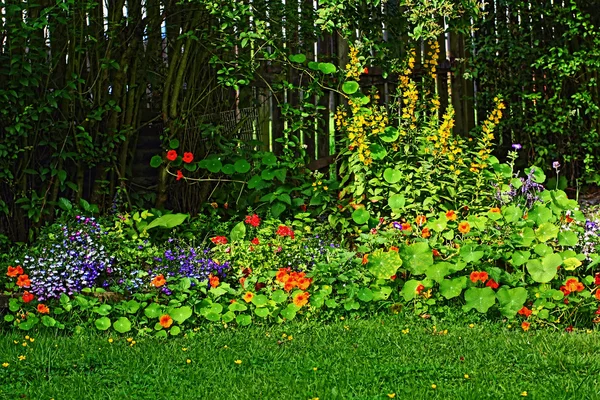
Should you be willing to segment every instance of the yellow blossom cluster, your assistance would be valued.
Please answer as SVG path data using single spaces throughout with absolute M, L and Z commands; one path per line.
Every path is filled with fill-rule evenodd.
M 437 41 L 429 41 L 428 46 L 430 49 L 427 54 L 429 58 L 425 62 L 425 68 L 428 69 L 430 76 L 434 79 L 436 78 L 438 61 L 439 60 L 440 46 Z
M 416 130 L 416 118 L 415 111 L 419 97 L 419 94 L 416 83 L 410 78 L 415 65 L 415 49 L 410 49 L 407 66 L 403 72 L 399 77 L 399 81 L 398 90 L 401 95 L 402 99 L 401 101 L 402 119 L 409 124 L 409 129 Z M 400 128 L 400 135 L 402 136 L 406 135 L 406 131 Z
M 349 62 L 346 66 L 346 78 L 350 78 L 359 81 L 360 77 L 364 70 L 358 56 L 359 52 L 359 49 L 353 46 L 350 46 L 349 51 L 349 58 L 350 58 Z
M 495 108 L 488 117 L 482 124 L 482 134 L 477 143 L 476 150 L 477 150 L 476 157 L 476 162 L 472 163 L 469 170 L 474 173 L 478 173 L 487 166 L 487 160 L 489 159 L 492 149 L 493 141 L 495 137 L 494 134 L 494 129 L 499 122 L 503 115 L 502 111 L 506 107 L 500 98 L 494 98 Z

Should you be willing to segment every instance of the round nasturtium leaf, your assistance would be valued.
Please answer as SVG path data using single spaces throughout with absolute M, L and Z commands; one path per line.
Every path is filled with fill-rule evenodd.
M 246 173 L 251 170 L 251 165 L 245 160 L 244 159 L 240 159 L 235 162 L 234 167 L 237 173 Z
M 562 257 L 558 254 L 555 253 L 544 256 L 541 260 L 537 259 L 529 260 L 526 265 L 528 271 L 534 281 L 541 283 L 546 283 L 551 281 L 556 276 L 557 272 L 557 267 L 562 264 Z
M 387 154 L 387 151 L 381 144 L 377 143 L 373 143 L 369 146 L 369 150 L 371 151 L 371 156 L 373 160 L 380 160 L 384 159 Z
M 346 81 L 342 86 L 343 93 L 350 94 L 350 95 L 355 93 L 358 91 L 360 87 L 358 83 L 354 81 Z
M 122 333 L 130 332 L 132 325 L 129 319 L 125 317 L 120 317 L 113 323 L 113 327 L 117 332 Z
M 100 330 L 104 331 L 110 328 L 111 324 L 111 322 L 109 318 L 107 317 L 101 317 L 95 321 L 95 325 L 98 330 Z
M 378 279 L 389 279 L 395 274 L 397 270 L 403 263 L 397 251 L 384 252 L 383 250 L 379 249 L 368 255 L 367 260 L 367 268 L 371 274 L 372 274 Z
M 370 215 L 368 211 L 364 208 L 357 208 L 352 214 L 352 218 L 354 222 L 360 225 L 367 223 L 370 217 Z
M 276 164 L 277 162 L 277 158 L 273 153 L 269 152 L 270 153 L 266 153 L 262 158 L 262 162 L 264 165 L 271 166 Z
M 159 167 L 162 163 L 163 160 L 161 156 L 157 155 L 156 155 L 152 157 L 150 163 L 151 167 L 155 168 Z
M 226 164 L 221 167 L 221 171 L 226 174 L 229 175 L 231 175 L 235 173 L 235 169 L 233 164 Z
M 280 289 L 278 290 L 273 292 L 271 296 L 272 300 L 276 303 L 280 303 L 284 302 L 287 298 L 287 294 L 282 290 Z
M 327 74 L 332 74 L 336 72 L 336 70 L 337 70 L 335 65 L 331 63 L 318 63 L 318 68 L 322 73 Z
M 262 318 L 266 318 L 269 314 L 269 310 L 270 309 L 262 307 L 264 308 L 256 308 L 254 311 L 254 313 L 258 316 Z
M 213 173 L 217 173 L 221 170 L 222 166 L 222 164 L 220 160 L 216 159 L 209 159 L 207 160 L 206 161 L 205 168 L 208 170 Z M 199 162 L 199 166 L 203 166 L 200 164 Z
M 255 306 L 260 307 L 267 305 L 268 301 L 268 300 L 267 296 L 263 295 L 257 295 L 252 298 L 252 302 Z
M 236 322 L 241 326 L 246 326 L 251 324 L 252 320 L 251 316 L 246 314 L 239 314 L 236 318 Z
M 170 310 L 170 314 L 171 318 L 180 324 L 181 324 L 186 320 L 192 316 L 192 311 L 191 307 L 187 306 L 183 306 L 178 308 L 172 309 Z
M 170 139 L 169 145 L 170 149 L 178 149 L 180 145 L 180 143 L 178 139 L 172 139 L 171 141 Z
M 385 128 L 384 132 L 379 135 L 382 141 L 390 143 L 391 142 L 393 142 L 397 140 L 399 136 L 399 132 L 397 128 L 389 126 Z
M 481 288 L 471 287 L 466 291 L 464 295 L 466 304 L 462 307 L 464 311 L 468 311 L 474 307 L 479 313 L 485 313 L 494 305 L 496 301 L 496 297 L 494 291 L 489 287 Z
M 395 195 L 390 196 L 388 200 L 388 205 L 393 209 L 401 209 L 404 207 L 406 200 L 405 202 L 405 197 L 401 194 L 393 194 Z
M 384 172 L 383 176 L 386 182 L 393 184 L 399 182 L 402 176 L 401 172 L 395 169 L 390 168 L 386 168 Z
M 447 299 L 451 299 L 457 297 L 461 294 L 463 289 L 467 287 L 467 278 L 464 276 L 452 279 L 444 279 L 440 284 L 440 293 L 443 297 Z
M 373 292 L 368 288 L 361 288 L 357 293 L 357 295 L 358 299 L 364 302 L 369 302 L 373 300 Z
M 293 55 L 290 55 L 289 60 L 295 63 L 299 63 L 300 64 L 305 62 L 307 58 L 306 57 L 304 54 L 297 54 Z
M 519 287 L 511 289 L 504 286 L 497 291 L 496 296 L 500 304 L 500 310 L 503 316 L 510 318 L 514 317 L 517 313 L 523 306 L 527 299 L 527 291 L 524 287 Z
M 169 335 L 175 336 L 180 334 L 181 332 L 181 328 L 178 326 L 172 326 L 169 332 L 171 334 Z

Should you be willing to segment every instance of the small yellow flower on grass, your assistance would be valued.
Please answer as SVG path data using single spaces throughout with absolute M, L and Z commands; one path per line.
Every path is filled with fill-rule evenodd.
M 187 348 L 184 347 L 183 349 L 182 347 L 182 351 L 187 351 Z
M 238 359 L 239 360 L 235 360 L 234 363 L 239 365 L 243 362 L 242 361 Z
M 507 324 L 507 328 L 510 329 L 512 328 L 512 325 L 509 324 L 508 326 Z
M 408 334 L 409 333 L 409 329 L 407 328 L 408 329 L 403 329 L 402 332 L 404 334 Z
M 26 360 L 26 356 L 22 355 L 21 355 L 17 357 L 19 358 L 18 359 L 21 361 L 22 361 Z
M 466 379 L 470 379 L 469 375 L 468 374 L 464 374 L 464 378 Z
M 25 339 L 28 340 L 31 338 L 27 335 L 26 337 L 25 335 Z
M 188 364 L 192 363 L 191 362 L 191 359 L 187 359 L 186 362 Z
M 6 362 L 1 365 L 5 368 L 7 368 L 9 365 L 9 363 L 6 363 Z
M 436 384 L 432 384 L 431 387 L 432 389 L 436 389 L 437 387 L 437 385 Z
M 529 396 L 528 395 L 527 391 L 523 391 L 521 394 L 521 396 L 525 397 Z
M 286 338 L 287 336 L 286 332 L 285 334 L 284 332 L 282 335 L 282 338 Z
M 293 340 L 293 336 L 291 335 L 289 335 L 288 338 L 288 340 L 291 340 L 289 341 Z
M 340 318 L 340 320 L 344 320 L 345 319 L 342 315 Z
M 313 371 L 317 371 L 319 369 L 317 367 L 313 367 Z
M 108 341 L 109 343 L 113 343 L 114 342 L 113 338 L 109 338 Z
M 132 342 L 133 340 L 133 338 L 127 338 L 127 340 L 126 338 L 127 342 Z
M 14 345 L 15 344 L 18 344 L 19 342 L 15 340 L 13 340 Z
M 36 340 L 33 338 L 29 338 L 30 343 L 31 342 L 34 342 Z
M 27 346 L 27 342 L 23 342 L 22 345 L 22 346 L 26 347 Z
M 228 346 L 226 345 L 225 344 L 224 349 L 228 349 Z
M 395 398 L 396 396 L 396 394 L 395 393 L 391 393 L 386 395 L 390 398 Z
M 469 324 L 469 328 L 474 328 L 475 325 L 473 324 Z
M 135 345 L 136 343 L 136 341 L 132 341 L 131 344 L 131 345 Z

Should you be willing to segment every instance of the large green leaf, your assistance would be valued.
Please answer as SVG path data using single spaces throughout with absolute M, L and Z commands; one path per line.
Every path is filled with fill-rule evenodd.
M 467 287 L 467 278 L 464 276 L 452 279 L 446 279 L 440 282 L 440 294 L 447 299 L 455 298 L 461 294 L 463 289 Z
M 444 281 L 444 277 L 450 274 L 450 269 L 452 265 L 446 262 L 439 262 L 431 265 L 426 269 L 426 276 L 436 282 L 440 283 Z
M 306 57 L 304 54 L 295 54 L 289 56 L 289 60 L 292 62 L 301 64 L 305 62 L 307 58 Z
M 109 329 L 111 325 L 111 322 L 109 318 L 107 317 L 101 317 L 95 321 L 95 325 L 98 330 L 102 330 L 103 331 Z
M 344 93 L 348 94 L 352 94 L 356 93 L 359 89 L 360 88 L 358 83 L 354 81 L 347 81 L 342 85 L 342 89 Z
M 408 246 L 403 246 L 400 255 L 402 261 L 402 265 L 415 275 L 420 275 L 425 274 L 427 268 L 433 264 L 433 258 L 432 251 L 427 242 L 418 242 Z
M 235 225 L 230 234 L 231 241 L 239 241 L 243 240 L 246 234 L 246 227 L 244 222 L 242 221 Z
M 326 74 L 330 74 L 335 73 L 337 69 L 335 65 L 331 63 L 325 63 L 319 62 L 318 64 L 318 68 L 322 73 Z
M 146 231 L 151 229 L 155 227 L 162 227 L 167 229 L 171 229 L 182 224 L 189 216 L 189 214 L 183 214 L 179 213 L 177 214 L 167 214 L 157 218 L 150 222 L 145 228 Z
M 132 326 L 131 322 L 128 318 L 124 317 L 120 317 L 113 323 L 113 327 L 117 332 L 121 333 L 125 333 L 130 331 Z
M 461 257 L 465 262 L 469 263 L 473 263 L 478 261 L 484 256 L 484 252 L 478 249 L 477 245 L 472 245 L 468 244 L 470 245 L 465 245 L 460 248 L 460 253 Z
M 414 299 L 417 295 L 417 289 L 420 284 L 421 286 L 421 282 L 416 280 L 409 280 L 403 286 L 401 291 L 401 295 L 404 297 L 405 301 L 410 301 Z
M 556 238 L 559 232 L 559 227 L 549 222 L 546 222 L 541 224 L 535 232 L 536 236 L 541 242 L 545 242 Z
M 495 304 L 496 298 L 494 291 L 490 287 L 486 287 L 482 288 L 471 287 L 466 291 L 464 295 L 466 304 L 462 307 L 464 311 L 468 311 L 474 307 L 479 313 L 485 313 Z
M 397 183 L 402 177 L 402 173 L 398 170 L 390 168 L 386 168 L 383 174 L 385 181 L 391 184 Z
M 558 254 L 554 253 L 545 256 L 541 259 L 534 259 L 527 262 L 527 270 L 531 276 L 534 281 L 541 283 L 546 283 L 551 281 L 556 276 L 557 272 L 557 267 L 561 265 L 562 261 L 562 257 Z
M 403 262 L 396 251 L 392 251 L 384 252 L 383 250 L 379 249 L 368 255 L 367 269 L 378 279 L 388 279 L 396 274 L 397 269 L 401 266 Z
M 244 174 L 245 173 L 249 172 L 251 168 L 251 166 L 247 161 L 243 159 L 238 159 L 234 164 L 234 168 L 236 172 Z
M 371 150 L 371 156 L 373 160 L 383 160 L 387 154 L 387 150 L 381 144 L 377 143 L 372 143 L 369 147 L 370 152 Z
M 352 218 L 354 222 L 360 225 L 366 224 L 370 217 L 370 213 L 364 208 L 363 207 L 356 209 L 352 214 Z
M 390 196 L 388 200 L 388 203 L 391 209 L 400 209 L 404 208 L 406 201 L 404 195 L 400 194 L 395 194 L 391 196 Z
M 399 136 L 399 132 L 397 128 L 390 126 L 389 126 L 385 128 L 384 132 L 379 135 L 382 141 L 390 143 L 391 142 L 393 142 L 397 140 Z
M 496 296 L 500 305 L 500 310 L 503 316 L 510 318 L 515 316 L 518 311 L 522 308 L 527 299 L 527 291 L 524 287 L 520 287 L 509 289 L 506 287 L 502 287 L 497 291 Z
M 565 246 L 572 247 L 577 245 L 578 241 L 578 236 L 575 232 L 571 231 L 563 231 L 558 234 L 558 241 L 561 246 Z
M 181 324 L 186 320 L 192 316 L 192 311 L 191 307 L 187 306 L 183 306 L 178 308 L 170 309 L 170 314 L 171 318 L 180 324 Z

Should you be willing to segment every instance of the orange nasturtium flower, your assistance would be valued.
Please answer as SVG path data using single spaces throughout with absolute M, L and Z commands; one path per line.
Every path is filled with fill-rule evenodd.
M 471 228 L 468 222 L 464 221 L 460 223 L 459 222 L 458 228 L 459 232 L 465 234 L 469 232 Z
M 580 292 L 584 290 L 585 289 L 584 285 L 575 278 L 571 278 L 566 281 L 565 286 L 568 291 L 573 292 Z
M 521 324 L 521 328 L 524 330 L 522 331 L 528 331 L 530 327 L 530 323 L 526 321 L 525 321 Z
M 401 224 L 402 230 L 403 231 L 407 231 L 411 230 L 411 225 L 408 223 L 403 223 Z
M 518 312 L 519 315 L 522 315 L 528 318 L 532 313 L 532 311 L 526 307 L 524 305 Z
M 600 290 L 597 290 L 595 293 L 595 298 L 600 301 Z
M 172 325 L 173 321 L 171 317 L 167 314 L 160 316 L 159 324 L 164 328 L 167 329 Z
M 254 296 L 255 295 L 251 292 L 247 292 L 243 297 L 243 298 L 247 303 L 251 302 Z
M 399 248 L 395 246 L 391 246 L 389 251 L 391 251 L 398 252 L 399 250 Z
M 220 282 L 218 276 L 213 276 L 211 273 L 209 276 L 209 282 L 211 287 L 214 288 L 218 287 Z
M 29 291 L 25 291 L 22 297 L 23 302 L 28 303 L 34 300 L 35 296 L 31 293 Z
M 427 219 L 424 215 L 420 215 L 416 217 L 415 221 L 418 226 L 421 226 L 426 223 Z
M 501 213 L 501 209 L 497 207 L 494 207 L 490 209 L 489 212 L 492 213 Z
M 446 212 L 446 218 L 451 221 L 455 221 L 457 219 L 457 215 L 455 211 L 454 210 L 450 210 Z
M 368 263 L 368 254 L 364 254 L 364 255 L 362 259 L 362 264 L 364 265 Z
M 7 276 L 13 278 L 23 274 L 23 270 L 21 266 L 11 267 L 13 266 L 8 266 Z
M 46 314 L 49 313 L 50 310 L 49 309 L 46 305 L 40 303 L 37 307 L 37 311 L 42 314 Z
M 31 284 L 27 274 L 23 274 L 18 277 L 16 284 L 20 287 L 29 287 Z
M 294 296 L 293 303 L 298 307 L 302 307 L 308 303 L 308 299 L 310 295 L 308 292 L 301 292 Z
M 424 238 L 429 238 L 431 235 L 429 228 L 425 227 L 421 232 L 421 237 Z
M 470 280 L 474 283 L 476 283 L 481 280 L 483 282 L 485 282 L 488 278 L 488 273 L 484 271 L 473 271 L 470 275 Z
M 159 274 L 152 279 L 151 284 L 152 286 L 157 287 L 157 288 L 163 286 L 165 283 L 166 285 L 166 280 L 163 275 L 164 274 Z

